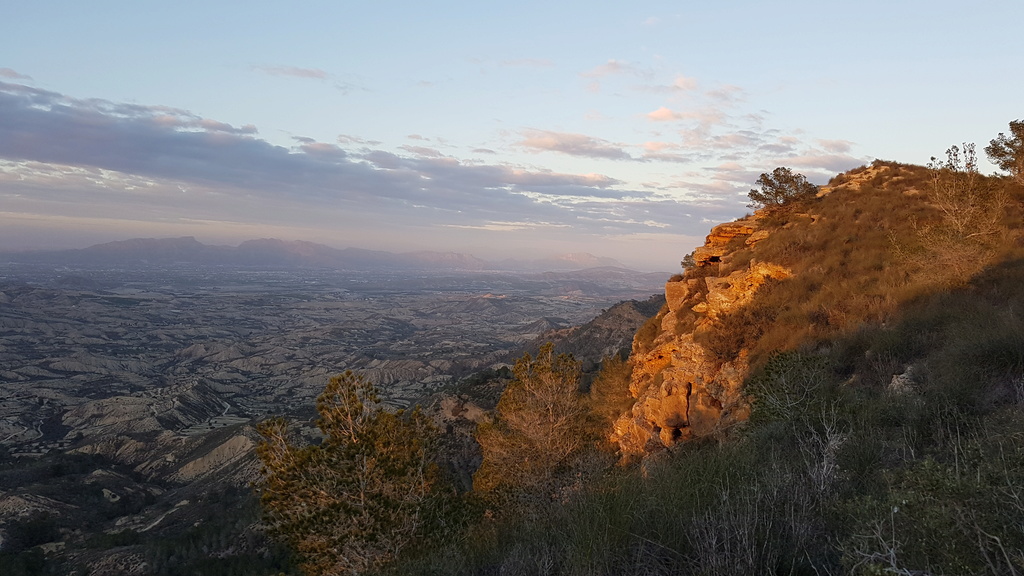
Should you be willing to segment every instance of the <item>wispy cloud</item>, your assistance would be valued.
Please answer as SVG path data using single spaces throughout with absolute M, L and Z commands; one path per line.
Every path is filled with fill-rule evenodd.
M 678 74 L 671 82 L 658 84 L 652 84 L 640 86 L 640 90 L 651 92 L 660 93 L 679 94 L 698 90 L 699 84 L 697 79 Z
M 255 69 L 270 75 L 315 79 L 326 79 L 330 76 L 326 71 L 315 68 L 306 68 L 290 66 L 274 66 L 262 65 L 254 67 Z
M 382 143 L 379 141 L 365 139 L 359 136 L 342 134 L 336 137 L 336 141 L 340 144 L 352 145 L 355 144 L 366 146 L 376 146 Z
M 31 80 L 31 77 L 23 74 L 21 74 L 10 68 L 2 67 L 4 68 L 0 68 L 0 77 L 5 78 L 19 80 Z
M 557 228 L 568 228 L 568 225 L 549 222 L 542 222 L 520 221 L 516 222 L 506 221 L 492 221 L 486 223 L 474 225 L 447 225 L 452 228 L 505 232 Z
M 634 66 L 627 62 L 614 59 L 611 59 L 606 62 L 580 74 L 584 78 L 603 78 L 611 75 L 626 74 L 634 74 L 638 73 L 638 69 Z
M 546 68 L 552 67 L 555 65 L 553 61 L 548 59 L 532 58 L 523 58 L 519 59 L 502 60 L 499 65 L 506 67 Z
M 627 160 L 632 158 L 622 146 L 597 138 L 582 134 L 568 133 L 540 130 L 529 130 L 524 133 L 525 138 L 517 144 L 533 151 L 548 151 L 583 157 L 619 160 Z
M 691 154 L 681 153 L 682 145 L 675 143 L 660 141 L 649 141 L 644 143 L 643 147 L 644 151 L 641 158 L 646 161 L 656 161 L 678 163 L 692 163 L 696 158 Z
M 866 163 L 864 158 L 857 158 L 847 154 L 817 153 L 811 151 L 809 153 L 792 156 L 785 158 L 786 163 L 794 167 L 812 169 L 823 175 L 831 175 L 835 173 L 845 171 Z
M 593 93 L 598 93 L 602 91 L 603 81 L 617 76 L 627 76 L 646 77 L 651 76 L 649 72 L 640 68 L 635 65 L 625 61 L 615 59 L 612 59 L 591 69 L 580 73 L 579 77 L 590 80 L 585 86 L 586 90 Z
M 722 104 L 731 105 L 745 100 L 747 94 L 745 90 L 737 86 L 731 85 L 726 85 L 707 91 L 706 95 L 712 99 Z
M 406 145 L 400 147 L 400 149 L 419 157 L 436 158 L 444 157 L 443 153 L 436 149 L 422 146 L 410 146 Z
M 298 149 L 310 157 L 317 158 L 328 161 L 335 160 L 342 160 L 348 158 L 348 153 L 343 149 L 333 144 L 314 141 L 309 141 L 301 144 Z
M 854 143 L 846 140 L 836 140 L 820 139 L 816 141 L 821 147 L 829 152 L 840 154 L 848 153 Z
M 646 114 L 646 117 L 652 121 L 659 122 L 664 122 L 682 119 L 681 114 L 666 107 L 662 106 L 655 110 Z

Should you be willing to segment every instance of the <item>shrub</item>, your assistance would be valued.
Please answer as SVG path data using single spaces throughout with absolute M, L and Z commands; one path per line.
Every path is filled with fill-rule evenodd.
M 615 420 L 634 404 L 634 399 L 630 393 L 631 367 L 628 361 L 620 356 L 613 356 L 604 359 L 601 364 L 601 369 L 591 385 L 588 406 L 591 418 L 592 435 L 597 438 L 607 436 Z
M 586 409 L 579 391 L 581 374 L 580 362 L 565 354 L 554 355 L 552 343 L 546 343 L 534 359 L 527 353 L 513 367 L 514 378 L 504 390 L 496 408 L 493 422 L 480 424 L 477 434 L 483 460 L 473 479 L 474 489 L 480 493 L 527 495 L 527 502 L 545 502 L 567 481 L 566 477 L 578 462 L 581 454 L 588 443 L 585 434 Z
M 263 422 L 257 428 L 264 438 L 256 450 L 263 465 L 263 480 L 259 486 L 265 518 L 272 533 L 286 540 L 300 558 L 300 567 L 308 574 L 359 574 L 393 561 L 403 550 L 428 536 L 441 537 L 438 514 L 443 510 L 445 493 L 440 487 L 436 469 L 431 460 L 435 432 L 429 420 L 418 411 L 391 413 L 380 408 L 375 386 L 349 371 L 331 379 L 317 400 L 318 426 L 325 437 L 320 445 L 298 446 L 290 442 L 287 423 L 280 417 Z

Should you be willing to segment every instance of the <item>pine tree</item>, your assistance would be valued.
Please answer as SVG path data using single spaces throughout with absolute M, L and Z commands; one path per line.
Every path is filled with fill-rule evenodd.
M 819 190 L 817 186 L 812 184 L 801 174 L 792 172 L 788 167 L 778 167 L 771 173 L 762 173 L 757 182 L 761 189 L 751 189 L 748 195 L 751 202 L 747 207 L 754 208 L 773 208 L 784 205 L 796 199 L 803 197 L 813 197 Z
M 1001 169 L 1009 172 L 1018 183 L 1024 185 L 1024 120 L 1014 120 L 1009 123 L 1010 131 L 1010 137 L 1000 132 L 996 139 L 990 140 L 990 145 L 984 149 L 991 161 Z
M 504 391 L 496 408 L 494 421 L 480 426 L 477 435 L 483 458 L 481 465 L 474 477 L 474 489 L 486 493 L 510 493 L 525 494 L 549 501 L 578 461 L 587 441 L 585 426 L 586 410 L 579 391 L 582 364 L 568 354 L 554 354 L 552 343 L 542 346 L 535 359 L 526 354 L 513 367 L 514 378 Z
M 297 554 L 302 570 L 309 575 L 360 574 L 390 562 L 405 548 L 422 539 L 440 498 L 436 468 L 431 462 L 431 451 L 436 432 L 429 420 L 417 410 L 393 413 L 381 408 L 375 386 L 349 371 L 332 379 L 317 399 L 318 425 L 325 439 L 318 445 L 298 446 L 290 441 L 287 422 L 279 417 L 261 423 L 257 430 L 265 437 L 256 450 L 263 465 L 263 480 L 260 485 L 261 501 L 269 531 L 285 540 Z

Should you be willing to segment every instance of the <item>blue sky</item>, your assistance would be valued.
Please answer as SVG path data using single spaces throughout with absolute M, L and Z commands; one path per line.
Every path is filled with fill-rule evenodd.
M 70 247 L 126 238 L 192 235 L 205 242 L 230 244 L 261 236 L 376 249 L 460 251 L 486 258 L 590 251 L 645 269 L 673 270 L 714 224 L 745 214 L 746 194 L 761 172 L 787 165 L 822 185 L 834 174 L 880 158 L 922 164 L 962 141 L 983 145 L 1023 114 L 1024 3 L 1018 1 L 758 2 L 398 2 L 40 2 L 8 4 L 0 25 L 0 249 Z

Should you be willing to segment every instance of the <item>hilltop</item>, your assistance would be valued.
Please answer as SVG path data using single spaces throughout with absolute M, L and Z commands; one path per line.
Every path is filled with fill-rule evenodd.
M 1011 574 L 1024 572 L 1021 493 L 1024 479 L 1024 261 L 1024 186 L 1010 178 L 983 175 L 953 164 L 923 166 L 879 161 L 835 176 L 828 185 L 712 228 L 705 244 L 683 259 L 684 271 L 665 283 L 665 304 L 634 335 L 629 363 L 608 361 L 584 398 L 592 433 L 609 444 L 621 466 L 609 467 L 603 453 L 581 451 L 561 476 L 551 467 L 558 497 L 509 484 L 498 461 L 488 469 L 487 458 L 503 458 L 500 432 L 524 400 L 499 405 L 484 445 L 485 478 L 475 477 L 473 485 L 513 499 L 524 512 L 505 512 L 470 526 L 472 544 L 446 546 L 442 555 L 413 555 L 399 563 L 398 573 L 479 574 L 498 572 L 553 574 Z M 500 511 L 503 499 L 483 493 Z
M 639 398 L 631 413 L 618 421 L 614 435 L 628 454 L 644 454 L 690 438 L 712 436 L 748 417 L 749 399 L 743 382 L 773 355 L 793 350 L 813 350 L 836 345 L 835 340 L 891 325 L 921 300 L 964 288 L 985 269 L 1011 262 L 1020 255 L 1023 212 L 1017 199 L 1021 190 L 1003 179 L 979 179 L 975 186 L 986 191 L 985 205 L 944 206 L 934 198 L 935 173 L 924 167 L 879 161 L 837 176 L 813 198 L 760 210 L 736 221 L 713 227 L 704 244 L 687 257 L 689 268 L 666 283 L 666 304 L 634 341 L 630 390 Z

